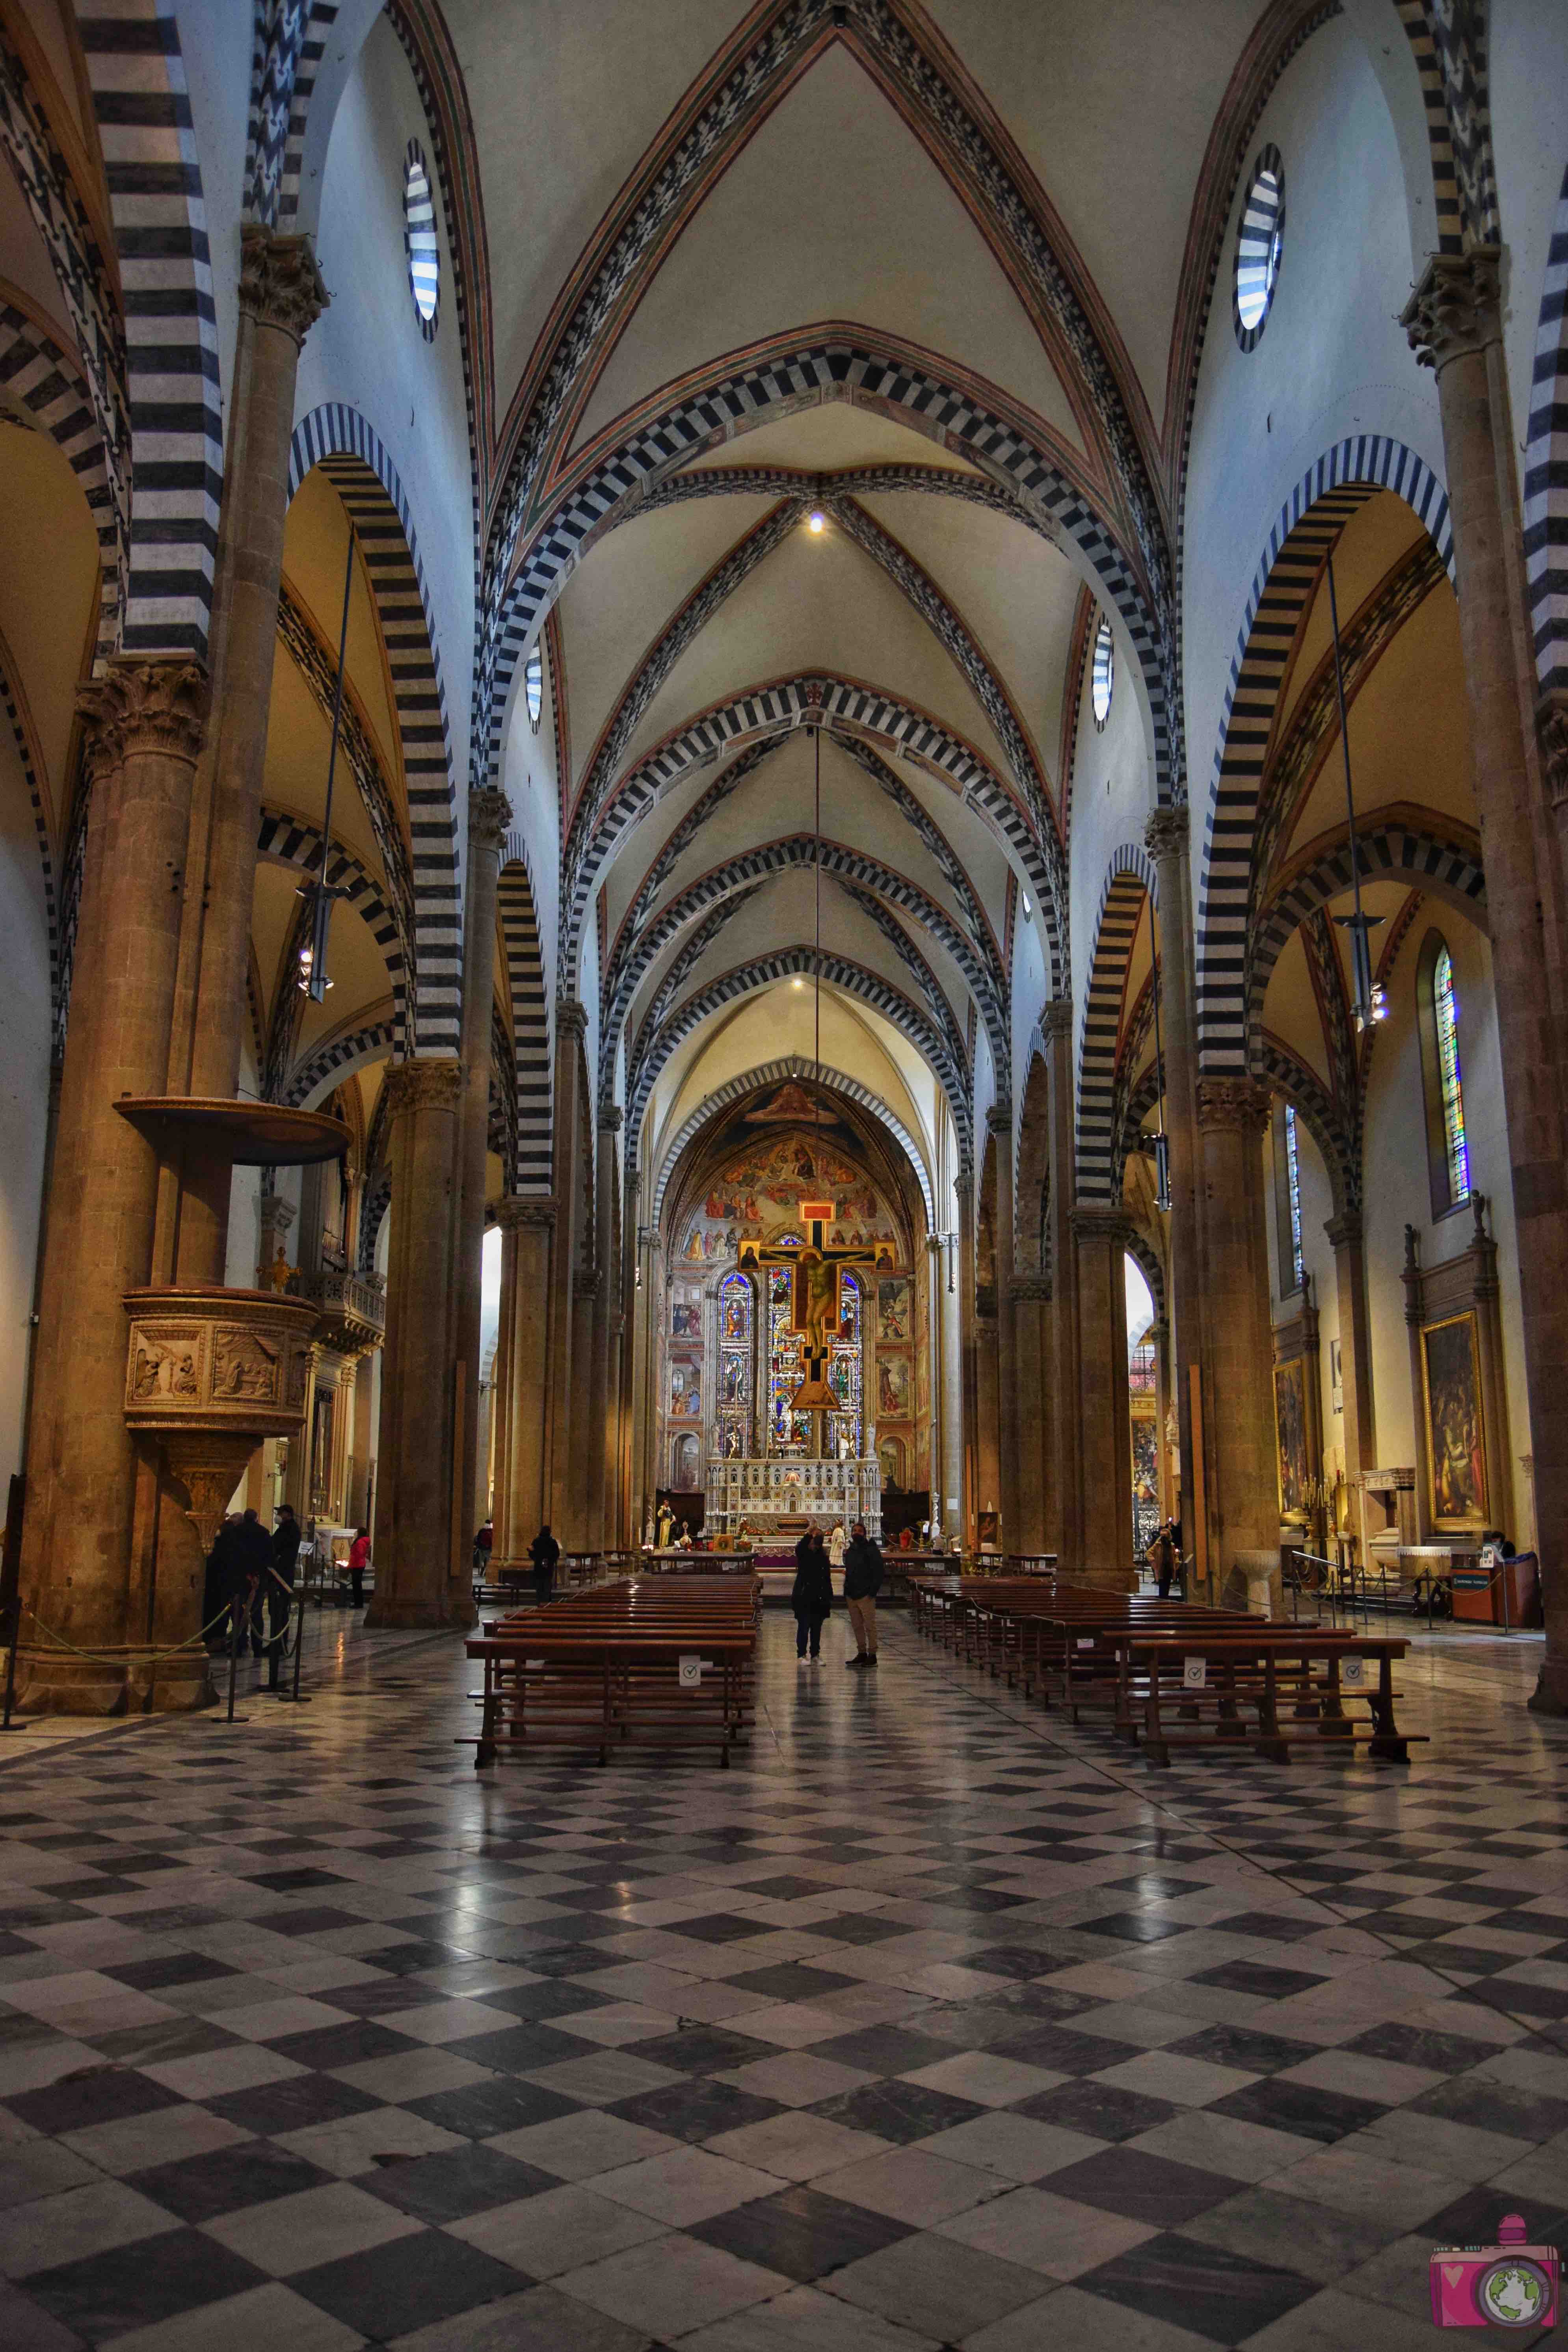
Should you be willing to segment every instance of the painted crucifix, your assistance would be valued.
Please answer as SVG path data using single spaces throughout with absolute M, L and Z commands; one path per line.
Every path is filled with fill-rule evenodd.
M 842 1327 L 841 1275 L 847 1270 L 893 1265 L 896 1255 L 892 1242 L 874 1239 L 867 1245 L 829 1244 L 826 1235 L 837 1214 L 834 1202 L 802 1202 L 797 1214 L 805 1237 L 800 1244 L 769 1245 L 743 1238 L 739 1244 L 738 1263 L 742 1272 L 788 1265 L 792 1275 L 792 1314 L 788 1330 L 801 1341 L 803 1379 L 790 1402 L 792 1411 L 832 1412 L 843 1409 L 826 1377 L 832 1345 Z

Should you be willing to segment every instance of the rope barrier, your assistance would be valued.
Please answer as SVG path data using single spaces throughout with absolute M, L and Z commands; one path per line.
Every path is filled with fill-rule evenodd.
M 88 1661 L 111 1666 L 149 1664 L 161 1659 L 177 1657 L 206 1641 L 216 1627 L 230 1625 L 236 1602 L 230 1601 L 205 1625 L 182 1643 L 166 1647 L 131 1645 L 111 1654 L 83 1649 L 47 1624 L 35 1610 L 18 1601 L 19 1613 L 29 1617 L 41 1633 L 60 1648 Z M 266 1572 L 289 1599 L 291 1615 L 295 1590 L 268 1565 Z M 287 1645 L 282 1654 L 292 1654 Z

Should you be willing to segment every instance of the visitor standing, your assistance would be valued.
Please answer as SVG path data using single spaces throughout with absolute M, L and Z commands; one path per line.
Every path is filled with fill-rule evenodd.
M 279 1507 L 277 1525 L 272 1533 L 269 1572 L 265 1580 L 268 1620 L 268 1688 L 279 1687 L 280 1664 L 293 1603 L 301 1531 L 292 1507 L 286 1503 Z
M 796 1570 L 791 1598 L 796 1623 L 797 1659 L 819 1663 L 821 1631 L 832 1609 L 833 1596 L 830 1553 L 824 1544 L 820 1531 L 813 1528 L 801 1538 L 795 1548 Z M 841 1528 L 834 1532 L 842 1537 Z
M 530 1548 L 530 1557 L 532 1562 L 535 1600 L 538 1606 L 549 1603 L 552 1598 L 553 1576 L 560 1555 L 560 1547 L 552 1536 L 549 1523 L 544 1523 Z
M 349 1552 L 349 1564 L 351 1579 L 351 1607 L 357 1609 L 364 1606 L 363 1574 L 370 1562 L 371 1546 L 367 1528 L 359 1527 Z
M 857 1520 L 846 1555 L 844 1593 L 857 1643 L 857 1654 L 847 1662 L 850 1669 L 876 1669 L 878 1663 L 877 1646 L 876 1598 L 883 1583 L 884 1563 L 880 1549 L 868 1537 L 863 1521 Z
M 1173 1518 L 1161 1526 L 1145 1556 L 1155 1574 L 1159 1598 L 1163 1601 L 1168 1600 L 1179 1560 L 1179 1526 Z
M 248 1637 L 253 1654 L 258 1660 L 263 1654 L 262 1622 L 262 1585 L 271 1560 L 271 1540 L 254 1508 L 247 1508 L 237 1521 L 232 1521 L 221 1531 L 218 1546 L 230 1615 L 229 1640 L 242 1651 Z

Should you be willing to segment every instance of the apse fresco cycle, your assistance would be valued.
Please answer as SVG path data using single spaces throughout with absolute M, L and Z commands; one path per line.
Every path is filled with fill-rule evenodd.
M 791 1268 L 773 1265 L 752 1280 L 738 1273 L 722 1277 L 713 1298 L 713 1328 L 705 1328 L 707 1270 L 734 1259 L 743 1240 L 785 1250 L 803 1242 L 802 1202 L 831 1201 L 834 1213 L 821 1237 L 829 1248 L 903 1251 L 898 1215 L 850 1155 L 858 1147 L 854 1130 L 793 1081 L 734 1119 L 721 1140 L 717 1164 L 677 1242 L 668 1325 L 668 1409 L 672 1427 L 691 1422 L 711 1402 L 714 1448 L 722 1458 L 809 1452 L 811 1415 L 791 1412 L 788 1402 L 801 1378 L 800 1343 L 793 1325 Z M 841 1403 L 833 1440 L 860 1454 L 869 1422 L 913 1422 L 915 1293 L 908 1275 L 861 1276 L 846 1269 L 838 1276 L 837 1317 L 826 1376 Z M 866 1342 L 876 1342 L 873 1396 L 866 1395 Z M 894 1445 L 902 1465 L 913 1433 Z M 709 1361 L 713 1363 L 711 1400 L 704 1395 Z

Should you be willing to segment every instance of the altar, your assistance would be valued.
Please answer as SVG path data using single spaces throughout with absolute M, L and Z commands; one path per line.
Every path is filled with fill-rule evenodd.
M 881 1540 L 881 1468 L 879 1459 L 809 1459 L 787 1456 L 710 1458 L 707 1475 L 704 1532 L 711 1538 L 735 1536 L 744 1528 L 762 1541 L 792 1541 L 807 1527 L 819 1526 L 826 1536 L 837 1522 L 848 1531 L 856 1520 L 863 1520 L 872 1539 Z

